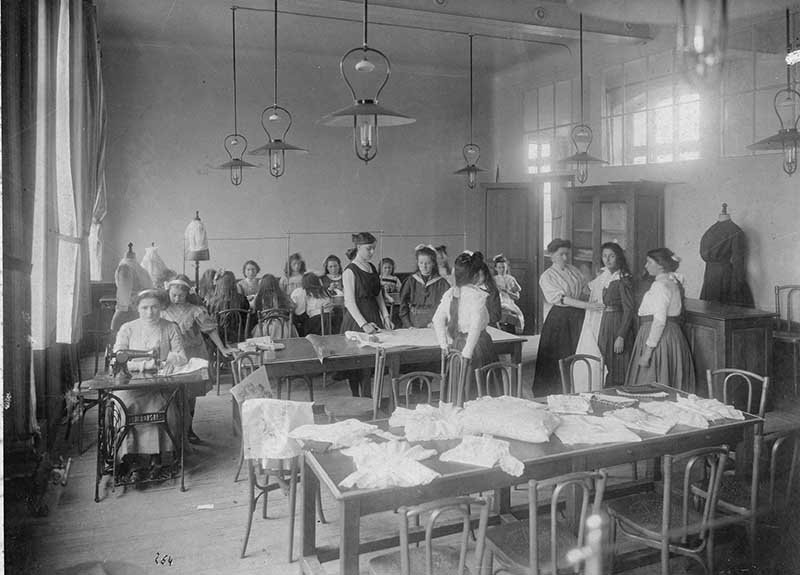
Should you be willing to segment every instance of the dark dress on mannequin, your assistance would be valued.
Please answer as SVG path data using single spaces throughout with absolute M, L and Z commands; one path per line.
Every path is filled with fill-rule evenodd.
M 612 281 L 603 291 L 603 302 L 606 307 L 602 316 L 598 337 L 598 344 L 605 364 L 608 370 L 604 386 L 607 387 L 624 385 L 626 372 L 629 363 L 634 337 L 632 326 L 636 309 L 633 292 L 632 278 L 628 275 Z M 624 352 L 620 354 L 614 352 L 614 343 L 617 337 L 624 337 Z
M 706 263 L 706 267 L 700 299 L 719 302 L 724 304 L 754 307 L 754 299 L 746 278 L 745 254 L 746 250 L 746 240 L 743 230 L 737 225 L 728 219 L 713 224 L 702 237 L 700 244 L 700 255 Z
M 375 267 L 369 262 L 371 272 L 366 272 L 354 263 L 350 263 L 346 268 L 352 271 L 354 275 L 354 296 L 358 309 L 367 323 L 371 322 L 378 326 L 383 327 L 380 310 L 377 299 L 381 294 L 381 287 L 380 277 Z M 342 373 L 349 381 L 353 396 L 359 396 L 359 387 L 361 387 L 361 395 L 367 397 L 371 396 L 371 387 L 368 382 L 369 378 L 369 370 L 355 370 Z M 340 331 L 343 335 L 347 331 L 353 331 L 364 332 L 352 316 L 346 307 Z

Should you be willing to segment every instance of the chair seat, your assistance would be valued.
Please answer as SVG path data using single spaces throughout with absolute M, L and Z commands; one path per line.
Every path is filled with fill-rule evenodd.
M 337 419 L 344 419 L 353 418 L 358 419 L 371 420 L 373 415 L 373 399 L 362 397 L 334 397 L 324 400 L 325 412 L 330 418 Z
M 648 493 L 636 494 L 607 501 L 606 506 L 610 514 L 618 520 L 623 531 L 640 533 L 651 539 L 660 540 L 661 536 L 662 523 L 663 495 L 652 490 Z M 671 506 L 670 515 L 670 525 L 683 525 L 680 501 L 681 494 L 678 492 L 671 495 L 678 500 Z M 692 526 L 699 526 L 703 520 L 702 514 L 689 507 L 688 514 L 688 520 L 687 525 L 691 527 L 687 532 L 692 533 L 698 530 Z M 675 540 L 681 539 L 678 535 Z
M 720 487 L 718 503 L 718 508 L 724 512 L 744 515 L 749 513 L 751 492 L 751 486 L 750 481 L 742 478 L 731 475 L 724 475 L 720 483 Z M 769 508 L 769 480 L 763 479 L 759 482 L 758 489 L 758 508 L 765 510 Z
M 487 530 L 486 541 L 488 547 L 495 555 L 495 560 L 507 571 L 528 573 L 530 564 L 529 545 L 529 525 L 527 521 L 494 527 Z M 539 562 L 540 570 L 546 573 L 552 573 L 550 530 L 549 529 L 550 520 L 549 516 L 543 516 L 539 525 Z M 570 565 L 566 560 L 565 553 L 577 545 L 577 539 L 570 528 L 563 522 L 559 520 L 557 530 L 557 548 L 561 556 L 558 559 L 558 570 L 567 569 Z
M 458 574 L 460 551 L 456 547 L 434 545 L 432 557 L 433 561 L 433 573 L 439 575 Z M 401 573 L 400 562 L 400 551 L 373 557 L 369 562 L 369 574 L 374 575 L 396 575 Z M 427 572 L 425 547 L 420 547 L 409 550 L 410 562 L 410 573 L 415 574 L 422 574 Z M 467 566 L 464 573 L 472 573 Z
M 766 441 L 769 441 L 770 436 L 796 430 L 800 430 L 800 412 L 774 411 L 765 413 L 764 433 Z

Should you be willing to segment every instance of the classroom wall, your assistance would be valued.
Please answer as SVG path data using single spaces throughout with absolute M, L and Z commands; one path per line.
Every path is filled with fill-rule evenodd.
M 683 258 L 679 271 L 686 275 L 687 297 L 699 297 L 705 266 L 698 252 L 701 235 L 716 221 L 723 202 L 727 203 L 733 221 L 743 229 L 749 241 L 748 280 L 759 308 L 774 309 L 774 288 L 775 284 L 800 283 L 800 235 L 797 230 L 800 213 L 800 172 L 791 177 L 782 172 L 780 153 L 734 158 L 720 158 L 720 107 L 718 93 L 703 93 L 701 132 L 703 160 L 664 164 L 614 167 L 591 167 L 586 185 L 604 184 L 611 181 L 645 179 L 669 182 L 665 194 L 665 244 Z M 525 92 L 548 83 L 577 77 L 577 47 L 572 56 L 564 52 L 498 73 L 494 78 L 491 115 L 492 139 L 490 165 L 499 164 L 502 181 L 525 181 L 527 177 L 523 114 Z M 590 153 L 601 156 L 601 138 L 599 122 L 601 101 L 600 82 L 603 67 L 659 51 L 671 45 L 674 37 L 667 35 L 647 44 L 626 47 L 589 44 L 585 48 L 588 121 L 596 134 Z
M 107 183 L 108 187 L 108 215 L 105 220 L 104 279 L 111 281 L 116 264 L 131 240 L 140 258 L 146 245 L 155 242 L 167 266 L 181 271 L 184 228 L 197 210 L 208 231 L 212 261 L 201 263 L 201 271 L 212 266 L 240 271 L 244 259 L 257 259 L 263 272 L 280 273 L 288 251 L 301 251 L 312 268 L 319 269 L 329 252 L 344 258 L 351 231 L 366 230 L 381 231 L 386 235 L 379 254 L 397 258 L 399 271 L 412 269 L 412 248 L 420 242 L 444 243 L 460 251 L 464 246 L 464 179 L 451 173 L 463 165 L 461 150 L 468 137 L 467 72 L 395 64 L 380 103 L 416 118 L 416 124 L 380 130 L 378 156 L 366 166 L 354 156 L 351 130 L 317 125 L 321 117 L 352 102 L 338 71 L 338 54 L 281 54 L 280 102 L 294 114 L 294 125 L 286 140 L 310 150 L 309 154 L 287 154 L 286 175 L 275 181 L 264 168 L 245 171 L 242 185 L 231 186 L 227 172 L 210 168 L 227 160 L 222 138 L 233 130 L 230 52 L 215 48 L 122 44 L 109 39 L 103 47 L 103 69 L 108 109 Z M 237 53 L 239 85 L 239 126 L 253 149 L 265 143 L 259 120 L 262 108 L 272 103 L 271 55 L 255 50 L 241 50 Z M 475 133 L 489 133 L 481 104 L 476 102 Z M 264 163 L 264 158 L 248 156 L 255 163 Z M 310 237 L 306 232 L 327 233 Z M 185 268 L 193 276 L 191 262 Z

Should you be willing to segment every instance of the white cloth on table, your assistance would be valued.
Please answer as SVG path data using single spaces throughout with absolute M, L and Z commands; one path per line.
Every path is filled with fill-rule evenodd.
M 665 419 L 633 407 L 627 407 L 603 413 L 603 416 L 615 419 L 621 422 L 627 427 L 631 429 L 649 432 L 658 435 L 664 435 L 670 431 L 674 425 L 674 422 Z
M 406 437 L 408 441 L 419 441 L 451 439 L 458 438 L 463 435 L 463 429 L 461 421 L 461 409 L 449 403 L 441 402 L 438 407 L 425 404 L 418 405 L 412 410 L 401 407 L 396 408 L 389 420 L 389 425 L 393 427 L 404 427 Z
M 560 394 L 556 395 L 551 395 L 547 396 L 547 402 L 548 410 L 553 413 L 566 414 L 585 414 L 589 412 L 590 406 L 590 401 L 586 397 L 579 395 L 565 395 Z
M 209 363 L 207 359 L 195 357 L 191 357 L 186 364 L 176 367 L 171 373 L 171 375 L 187 374 L 200 371 L 208 368 Z M 206 372 L 206 377 L 208 377 Z
M 583 397 L 590 401 L 594 400 L 598 402 L 620 408 L 633 406 L 637 403 L 636 399 L 628 397 L 622 397 L 605 393 L 600 393 L 586 392 L 579 394 Z
M 436 337 L 434 330 L 429 328 L 405 328 L 393 330 L 382 330 L 375 334 L 367 334 L 362 332 L 346 331 L 344 335 L 347 339 L 355 341 L 360 346 L 381 347 L 387 349 L 397 347 L 439 347 L 439 343 Z
M 499 440 L 489 436 L 478 436 L 470 435 L 463 438 L 459 445 L 440 455 L 439 460 L 445 462 L 455 462 L 487 468 L 491 468 L 497 463 L 504 472 L 517 477 L 521 476 L 524 470 L 524 466 L 522 462 L 510 454 L 509 443 L 503 440 Z
M 510 438 L 532 443 L 543 443 L 548 441 L 551 434 L 559 423 L 559 417 L 546 410 L 544 406 L 532 401 L 509 396 L 493 397 L 486 396 L 465 403 L 462 415 L 462 423 L 465 433 L 480 435 L 487 434 Z
M 418 462 L 436 455 L 436 450 L 426 449 L 419 445 L 411 446 L 407 441 L 390 441 L 382 443 L 365 442 L 342 451 L 343 454 L 352 457 L 357 469 L 338 484 L 344 488 L 358 487 L 368 488 L 407 487 L 428 484 L 441 474 Z
M 260 459 L 266 464 L 267 459 L 285 459 L 297 456 L 301 453 L 301 448 L 297 440 L 290 437 L 290 432 L 295 428 L 314 423 L 312 403 L 264 398 L 252 398 L 244 401 L 241 410 L 243 449 L 245 459 Z
M 301 426 L 291 431 L 290 436 L 301 441 L 312 441 L 326 443 L 330 443 L 332 449 L 352 446 L 365 440 L 366 436 L 380 429 L 376 426 L 352 418 L 330 424 L 311 424 Z
M 730 405 L 725 404 L 714 398 L 702 398 L 692 394 L 687 397 L 678 396 L 677 401 L 678 405 L 685 409 L 697 412 L 710 421 L 723 419 L 744 420 L 745 416 L 741 411 Z
M 598 444 L 628 442 L 638 442 L 642 439 L 635 433 L 629 430 L 624 424 L 619 421 L 609 418 L 586 415 L 563 415 L 559 426 L 555 429 L 555 434 L 564 445 L 586 444 Z
M 683 408 L 677 402 L 665 401 L 640 401 L 639 408 L 649 413 L 663 418 L 674 423 L 700 429 L 707 428 L 710 422 L 707 418 L 693 410 Z

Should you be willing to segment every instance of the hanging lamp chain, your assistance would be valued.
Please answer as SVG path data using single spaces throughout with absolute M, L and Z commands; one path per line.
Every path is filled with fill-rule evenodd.
M 363 47 L 366 48 L 368 47 L 368 35 L 367 31 L 368 13 L 368 0 L 364 0 L 364 8 L 363 31 Z
M 469 49 L 470 71 L 470 95 L 469 101 L 470 111 L 469 115 L 470 137 L 470 144 L 474 143 L 473 142 L 473 36 L 471 33 L 469 36 Z
M 232 53 L 233 75 L 233 92 L 234 114 L 234 133 L 238 135 L 237 98 L 237 89 L 236 44 L 236 28 L 235 19 L 236 5 L 231 8 L 232 12 Z
M 274 105 L 277 106 L 278 82 L 278 0 L 274 0 L 274 40 L 273 44 L 274 52 Z
M 582 125 L 584 122 L 584 92 L 583 77 L 584 73 L 583 64 L 583 16 L 581 12 L 579 19 L 579 47 L 580 69 L 580 98 L 581 120 Z
M 792 51 L 792 47 L 790 27 L 790 11 L 787 7 L 786 12 L 786 31 L 787 53 L 788 55 Z M 791 89 L 791 65 L 787 64 L 786 70 L 787 84 L 787 89 Z

